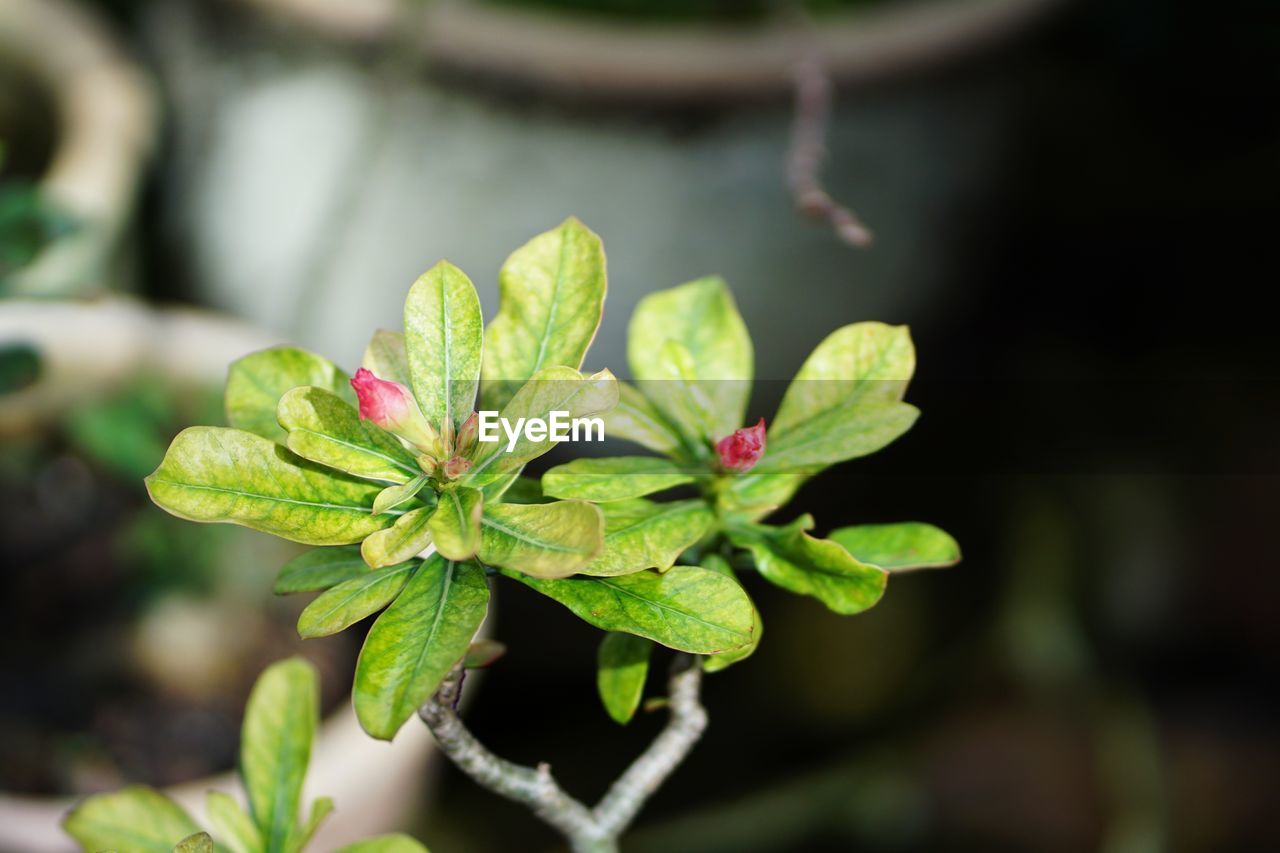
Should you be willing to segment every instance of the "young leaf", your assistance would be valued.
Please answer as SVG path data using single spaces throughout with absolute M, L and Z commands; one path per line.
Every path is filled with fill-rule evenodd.
M 607 631 L 620 631 L 647 638 L 674 649 L 699 654 L 715 654 L 739 648 L 752 642 L 752 605 L 745 592 L 735 580 L 700 567 L 677 566 L 666 572 L 643 571 L 612 578 L 581 577 L 556 580 L 541 580 L 503 569 L 504 574 L 563 604 L 585 622 Z
M 280 571 L 273 590 L 278 595 L 323 590 L 367 573 L 370 569 L 361 557 L 358 547 L 314 548 L 289 561 Z
M 209 791 L 206 800 L 206 812 L 220 843 L 225 846 L 233 853 L 263 853 L 264 849 L 262 835 L 250 816 L 232 796 L 220 791 Z
M 842 327 L 831 334 L 814 349 L 789 386 L 770 428 L 771 443 L 792 429 L 821 418 L 834 410 L 863 404 L 896 402 L 901 400 L 915 367 L 915 355 L 908 328 L 875 322 L 863 322 Z
M 888 524 L 871 524 L 846 527 L 832 532 L 829 537 L 842 546 L 859 561 L 893 572 L 950 566 L 960 561 L 961 554 L 958 543 L 946 532 L 932 525 L 916 522 Z
M 711 401 L 714 437 L 726 435 L 744 424 L 753 373 L 753 352 L 749 335 L 726 284 L 719 277 L 708 277 L 650 295 L 641 300 L 632 316 L 628 331 L 628 359 L 633 375 L 639 380 L 665 380 L 673 378 L 655 358 L 668 340 L 682 345 L 691 356 L 694 376 Z
M 580 458 L 551 469 L 544 474 L 541 485 L 544 493 L 553 497 L 601 502 L 622 500 L 639 497 L 695 481 L 694 474 L 668 460 L 654 457 L 613 457 L 609 458 Z
M 288 431 L 287 445 L 293 452 L 306 459 L 361 477 L 403 483 L 422 473 L 415 458 L 395 437 L 369 422 L 360 419 L 355 408 L 328 391 L 313 387 L 300 387 L 288 391 L 280 400 L 277 413 L 279 424 Z
M 354 406 L 355 396 L 349 384 L 349 377 L 331 362 L 323 357 L 296 347 L 281 346 L 245 355 L 230 365 L 225 391 L 226 414 L 230 425 L 279 443 L 286 441 L 286 434 L 276 421 L 277 406 L 281 397 L 293 387 L 314 386 L 329 390 Z
M 657 346 L 649 356 L 651 367 L 647 376 L 638 382 L 641 391 L 653 406 L 679 432 L 684 447 L 692 450 L 697 459 L 709 458 L 709 446 L 726 433 L 718 423 L 724 418 L 712 395 L 713 389 L 731 383 L 698 378 L 694 357 L 680 341 L 668 340 Z
M 310 813 L 306 823 L 294 836 L 290 838 L 285 853 L 301 853 L 310 842 L 322 823 L 334 809 L 334 801 L 329 797 L 319 797 L 312 802 Z
M 441 433 L 453 433 L 473 412 L 480 373 L 483 331 L 480 304 L 473 284 L 461 270 L 446 261 L 441 261 L 417 280 L 411 288 L 404 309 L 405 342 L 413 392 L 423 413 L 434 428 Z
M 464 659 L 464 666 L 468 669 L 479 669 L 486 668 L 505 655 L 507 648 L 503 643 L 488 639 L 480 639 L 470 644 Z
M 481 521 L 481 542 L 478 554 L 484 564 L 508 568 L 534 577 L 551 578 L 568 576 L 582 569 L 601 550 L 603 534 L 603 520 L 599 509 L 591 504 L 579 501 L 559 501 L 545 504 L 501 504 L 485 508 Z
M 463 657 L 486 612 L 489 594 L 483 570 L 475 563 L 455 563 L 433 554 L 422 566 L 394 603 L 378 617 L 368 634 L 357 663 L 353 691 L 355 711 L 364 730 L 374 737 L 389 741 L 408 718 L 430 696 L 453 665 Z
M 361 546 L 362 557 L 369 566 L 378 568 L 395 565 L 415 557 L 432 543 L 429 521 L 436 508 L 432 506 L 412 510 L 401 516 L 392 527 L 373 533 L 365 539 Z
M 379 487 L 309 463 L 269 440 L 241 430 L 212 427 L 191 427 L 176 436 L 159 467 L 145 480 L 153 502 L 177 517 L 199 522 L 230 522 L 306 544 L 331 545 L 354 543 L 393 522 L 391 516 L 371 516 L 370 509 Z
M 635 386 L 619 381 L 619 400 L 616 407 L 604 415 L 607 435 L 632 441 L 664 455 L 677 456 L 682 452 L 682 438 L 680 433 L 652 403 Z
M 483 500 L 481 492 L 471 488 L 457 486 L 440 493 L 438 506 L 428 523 L 433 541 L 438 552 L 447 559 L 460 561 L 472 558 L 480 547 Z
M 335 853 L 429 853 L 426 847 L 411 837 L 403 834 L 389 834 L 364 840 L 340 848 Z
M 653 643 L 648 640 L 628 633 L 608 632 L 599 647 L 598 658 L 597 688 L 606 711 L 615 722 L 624 725 L 634 716 L 642 698 Z
M 600 504 L 605 521 L 604 548 L 580 573 L 595 576 L 617 576 L 649 568 L 664 570 L 672 567 L 682 552 L 700 540 L 714 521 L 714 515 L 703 501 L 695 500 L 661 503 L 639 499 Z
M 240 768 L 254 820 L 260 831 L 266 852 L 283 851 L 287 841 L 296 830 L 302 787 L 310 757 L 319 710 L 318 674 L 310 663 L 295 657 L 278 662 L 267 668 L 257 680 L 247 703 L 241 737 Z
M 533 420 L 550 421 L 554 411 L 569 419 L 598 415 L 611 409 L 617 402 L 617 380 L 607 369 L 585 377 L 574 368 L 560 366 L 544 368 L 524 385 L 501 411 L 501 419 L 516 430 L 521 423 Z M 527 462 L 549 451 L 555 443 L 549 434 L 532 438 L 523 429 L 512 447 L 504 434 L 496 441 L 480 443 L 473 463 L 464 481 L 467 485 L 481 487 L 516 472 Z
M 361 365 L 381 379 L 398 383 L 407 387 L 411 385 L 404 335 L 399 332 L 380 329 L 376 331 L 366 348 Z
M 861 563 L 838 543 L 809 536 L 804 530 L 812 525 L 812 518 L 805 516 L 785 527 L 758 525 L 730 530 L 729 535 L 734 543 L 751 551 L 761 576 L 776 585 L 795 593 L 816 597 L 835 613 L 850 615 L 864 611 L 878 602 L 886 587 L 887 573 L 877 567 Z
M 753 617 L 752 642 L 738 649 L 719 654 L 706 656 L 702 661 L 704 671 L 710 673 L 720 671 L 751 656 L 759 646 L 763 633 L 763 624 L 758 609 L 752 604 Z M 735 577 L 731 567 L 725 559 L 715 554 L 707 554 L 702 557 L 702 567 L 730 578 Z
M 406 483 L 387 487 L 380 492 L 374 502 L 372 509 L 373 514 L 377 515 L 402 507 L 410 502 L 421 493 L 430 481 L 430 476 L 425 473 L 421 473 Z M 434 496 L 429 494 L 425 502 L 430 505 L 435 503 Z
M 891 443 L 911 428 L 919 415 L 919 410 L 905 402 L 867 403 L 854 406 L 837 408 L 791 429 L 775 440 L 771 438 L 763 457 L 753 473 L 792 473 L 868 455 Z
M 201 831 L 182 839 L 172 849 L 172 853 L 214 853 L 214 845 L 211 836 L 206 832 Z
M 499 274 L 500 296 L 499 312 L 487 329 L 483 373 L 485 382 L 482 394 L 485 409 L 500 410 L 524 382 L 544 367 L 558 365 L 579 368 L 600 324 L 606 291 L 605 255 L 600 238 L 572 217 L 555 229 L 536 236 L 508 258 Z
M 305 639 L 327 636 L 337 633 L 387 606 L 404 588 L 419 565 L 416 560 L 375 570 L 335 586 L 312 601 L 299 616 L 297 627 L 299 635 Z
M 200 831 L 194 821 L 182 808 L 160 792 L 145 786 L 130 786 L 116 792 L 91 796 L 74 808 L 63 820 L 63 829 L 89 851 L 113 850 L 146 853 L 169 853 L 178 841 Z

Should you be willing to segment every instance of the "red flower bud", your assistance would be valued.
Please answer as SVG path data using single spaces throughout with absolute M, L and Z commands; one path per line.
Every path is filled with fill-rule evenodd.
M 716 445 L 716 450 L 720 464 L 724 469 L 740 473 L 749 470 L 757 464 L 765 450 L 766 427 L 764 417 L 754 426 L 737 429 L 730 435 L 720 440 Z
M 398 383 L 377 378 L 371 371 L 365 368 L 359 368 L 350 382 L 358 397 L 360 419 L 371 421 L 383 429 L 392 430 L 406 422 L 410 415 L 410 394 L 406 387 Z

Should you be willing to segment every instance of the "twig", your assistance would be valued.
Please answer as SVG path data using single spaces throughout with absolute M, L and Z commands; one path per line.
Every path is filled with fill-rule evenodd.
M 851 209 L 835 201 L 821 185 L 820 172 L 827 153 L 825 144 L 830 116 L 833 86 L 816 54 L 812 52 L 796 64 L 794 73 L 795 111 L 787 159 L 787 172 L 790 191 L 797 209 L 809 217 L 830 223 L 839 237 L 847 243 L 860 248 L 869 246 L 873 239 L 871 232 Z
M 465 773 L 485 788 L 528 806 L 538 817 L 564 834 L 575 851 L 597 853 L 617 850 L 617 840 L 648 799 L 683 760 L 706 728 L 707 715 L 700 701 L 701 669 L 696 658 L 685 657 L 675 663 L 670 680 L 670 718 L 666 727 L 643 754 L 616 781 L 593 811 L 564 791 L 551 774 L 549 765 L 542 763 L 535 768 L 514 764 L 491 753 L 463 724 L 456 711 L 465 672 L 461 663 L 450 672 L 430 700 L 419 709 L 419 716 L 427 724 L 444 753 Z

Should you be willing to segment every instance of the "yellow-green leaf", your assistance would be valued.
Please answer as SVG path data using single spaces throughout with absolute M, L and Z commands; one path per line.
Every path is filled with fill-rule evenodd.
M 210 791 L 206 798 L 206 812 L 220 843 L 226 847 L 233 853 L 263 853 L 263 841 L 261 833 L 251 817 L 233 797 L 221 791 Z
M 628 633 L 608 632 L 602 642 L 598 652 L 597 689 L 607 713 L 616 722 L 624 725 L 630 721 L 641 702 L 653 644 L 648 640 Z
M 370 511 L 378 486 L 311 463 L 271 441 L 241 430 L 213 427 L 189 427 L 173 440 L 160 466 L 145 480 L 153 502 L 172 514 L 193 521 L 234 523 L 306 544 L 335 545 L 356 542 L 393 522 L 393 516 L 371 516 Z
M 961 555 L 959 545 L 949 534 L 935 526 L 918 522 L 858 525 L 832 531 L 830 538 L 842 546 L 859 561 L 893 572 L 927 568 L 947 567 L 959 562 Z
M 347 375 L 324 357 L 296 347 L 281 346 L 245 355 L 230 365 L 225 391 L 225 405 L 228 424 L 280 443 L 285 441 L 286 435 L 276 419 L 278 401 L 285 393 L 295 387 L 314 386 L 329 390 L 354 405 L 355 397 Z
M 286 853 L 301 853 L 310 842 L 322 823 L 334 810 L 335 805 L 333 799 L 329 797 L 319 797 L 313 800 L 307 822 L 289 840 Z
M 377 618 L 367 637 L 357 664 L 353 691 L 355 710 L 363 729 L 374 737 L 390 740 L 409 717 L 433 693 L 453 665 L 463 657 L 486 612 L 489 594 L 483 570 L 475 563 L 455 563 L 433 554 L 422 566 L 394 603 Z
M 143 786 L 130 786 L 116 792 L 91 796 L 74 808 L 63 820 L 63 828 L 87 851 L 116 851 L 120 853 L 170 853 L 174 844 L 201 830 L 191 817 L 178 805 L 156 790 Z
M 361 365 L 375 374 L 378 378 L 399 383 L 407 387 L 411 385 L 404 335 L 399 332 L 381 329 L 376 331 L 366 348 Z
M 804 531 L 813 524 L 811 517 L 805 516 L 784 527 L 752 525 L 747 529 L 730 530 L 730 539 L 751 552 L 759 572 L 766 580 L 792 592 L 817 598 L 833 611 L 847 616 L 861 612 L 876 604 L 883 594 L 888 576 L 883 569 L 860 562 L 838 543 L 810 536 Z
M 297 625 L 298 634 L 305 639 L 335 634 L 385 607 L 401 592 L 418 566 L 418 561 L 409 561 L 401 564 L 375 570 L 337 585 L 316 598 L 300 614 Z
M 676 455 L 682 452 L 682 438 L 678 429 L 633 385 L 619 381 L 619 401 L 615 408 L 604 415 L 607 435 L 612 438 L 620 438 L 634 442 L 664 455 Z
M 431 536 L 438 552 L 447 559 L 459 561 L 469 559 L 475 555 L 480 546 L 481 538 L 481 517 L 483 506 L 483 498 L 480 490 L 459 486 L 445 490 L 440 494 L 437 508 L 429 521 Z
M 340 848 L 335 853 L 429 853 L 428 849 L 412 837 L 402 834 L 388 834 L 364 840 Z
M 207 832 L 201 831 L 184 838 L 173 847 L 173 853 L 214 853 L 214 846 L 212 838 Z
M 764 456 L 752 473 L 759 477 L 774 473 L 797 473 L 870 454 L 891 443 L 910 429 L 921 413 L 914 406 L 899 402 L 882 402 L 837 408 L 795 427 L 776 439 L 770 436 Z
M 279 572 L 273 591 L 278 595 L 322 590 L 367 573 L 370 569 L 360 556 L 359 547 L 344 546 L 339 547 L 311 549 L 285 564 Z
M 751 656 L 759 646 L 763 633 L 763 624 L 758 608 L 752 603 L 753 626 L 751 643 L 737 649 L 713 655 L 709 655 L 702 659 L 703 669 L 708 673 L 720 671 Z M 731 567 L 725 559 L 715 554 L 707 554 L 701 559 L 702 567 L 730 578 L 735 577 Z
M 361 420 L 356 409 L 330 392 L 314 387 L 300 387 L 288 391 L 280 400 L 277 413 L 279 424 L 288 431 L 287 446 L 298 456 L 361 477 L 404 483 L 422 473 L 414 457 L 394 436 L 370 422 Z
M 483 407 L 499 411 L 522 385 L 544 367 L 560 365 L 579 368 L 600 324 L 606 291 L 605 255 L 600 238 L 573 217 L 554 229 L 536 236 L 508 258 L 499 274 L 500 296 L 499 311 L 485 335 Z
M 446 261 L 441 261 L 417 280 L 411 288 L 404 309 L 405 344 L 413 391 L 423 413 L 432 426 L 442 434 L 456 430 L 473 412 L 481 368 L 483 327 L 479 298 L 472 283 L 462 271 Z
M 580 458 L 551 469 L 544 474 L 542 481 L 543 493 L 554 497 L 604 502 L 635 498 L 696 481 L 695 472 L 666 459 L 655 457 L 634 457 Z
M 721 437 L 744 425 L 746 407 L 750 393 L 753 374 L 753 351 L 749 335 L 726 284 L 719 277 L 708 277 L 650 295 L 641 300 L 631 318 L 628 333 L 628 359 L 633 375 L 640 380 L 671 380 L 672 374 L 662 363 L 663 346 L 668 340 L 679 343 L 691 356 L 695 379 L 710 400 L 713 432 Z
M 387 487 L 380 492 L 374 502 L 372 509 L 374 515 L 380 514 L 402 507 L 411 502 L 423 492 L 430 481 L 430 476 L 422 473 L 407 482 Z M 434 493 L 427 489 L 422 502 L 430 505 L 435 503 Z
M 664 573 L 644 571 L 616 577 L 578 577 L 556 580 L 537 579 L 503 569 L 504 574 L 560 602 L 586 622 L 604 630 L 624 632 L 647 638 L 674 649 L 700 654 L 715 654 L 739 648 L 752 642 L 753 607 L 745 592 L 735 580 L 704 568 L 691 566 L 677 566 Z
M 582 569 L 601 549 L 603 536 L 603 520 L 599 509 L 589 503 L 578 501 L 558 501 L 544 504 L 502 504 L 486 507 L 481 518 L 481 543 L 478 555 L 483 564 L 508 568 L 535 577 L 549 578 L 566 577 Z
M 370 567 L 378 568 L 395 565 L 417 556 L 432 543 L 429 521 L 436 507 L 432 506 L 412 510 L 399 517 L 393 526 L 370 535 L 361 544 L 361 556 Z
M 303 659 L 295 657 L 272 664 L 259 677 L 250 695 L 246 709 L 241 738 L 240 767 L 253 818 L 262 836 L 266 853 L 282 853 L 297 823 L 303 784 L 309 760 L 319 712 L 319 687 L 317 674 L 313 666 Z
M 639 499 L 600 504 L 605 521 L 604 548 L 580 573 L 595 576 L 617 576 L 649 568 L 664 570 L 671 568 L 683 552 L 701 539 L 714 521 L 714 514 L 702 500 L 695 500 L 661 503 Z

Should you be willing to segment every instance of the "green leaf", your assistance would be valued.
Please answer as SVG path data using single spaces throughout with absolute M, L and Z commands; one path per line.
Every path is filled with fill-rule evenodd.
M 288 431 L 287 447 L 301 457 L 357 476 L 403 483 L 419 475 L 421 471 L 414 456 L 392 435 L 370 422 L 360 420 L 356 409 L 330 392 L 314 387 L 299 387 L 289 391 L 280 399 L 277 415 L 280 425 Z
M 499 494 L 503 503 L 528 504 L 549 502 L 553 500 L 543 494 L 540 481 L 531 477 L 519 476 L 513 478 L 508 487 Z M 492 499 L 486 487 L 485 496 L 486 502 L 493 504 L 498 503 L 496 497 Z
M 432 506 L 412 510 L 399 517 L 392 527 L 373 533 L 365 539 L 361 546 L 362 557 L 369 566 L 376 568 L 391 566 L 411 559 L 421 553 L 432 541 L 429 521 L 436 508 Z
M 729 530 L 730 540 L 752 553 L 759 573 L 767 580 L 791 592 L 816 597 L 835 613 L 850 615 L 864 611 L 878 602 L 886 587 L 887 573 L 877 567 L 861 563 L 839 544 L 830 540 L 817 539 L 803 532 L 814 524 L 811 517 L 803 516 L 785 527 L 759 525 Z
M 340 848 L 336 853 L 429 853 L 428 849 L 411 837 L 403 834 L 388 834 L 360 841 Z
M 668 460 L 654 457 L 613 457 L 609 458 L 580 458 L 551 469 L 544 474 L 542 481 L 543 493 L 559 498 L 587 500 L 597 502 L 615 501 L 639 497 L 695 481 L 696 475 Z
M 483 328 L 480 304 L 473 284 L 461 270 L 446 261 L 441 261 L 417 280 L 411 288 L 404 309 L 405 342 L 413 392 L 423 413 L 434 428 L 443 434 L 452 434 L 473 412 L 481 367 Z
M 704 671 L 710 673 L 720 671 L 751 656 L 759 646 L 763 633 L 763 624 L 758 610 L 753 603 L 752 610 L 753 619 L 752 642 L 738 649 L 704 657 L 702 663 Z M 702 567 L 730 578 L 735 578 L 732 568 L 725 559 L 715 554 L 706 554 L 702 559 Z
M 178 842 L 172 849 L 173 853 L 214 853 L 214 847 L 212 837 L 206 832 L 201 831 L 185 838 Z
M 555 444 L 550 435 L 532 438 L 520 427 L 521 423 L 533 420 L 551 421 L 553 411 L 568 419 L 599 415 L 611 409 L 617 403 L 617 380 L 607 369 L 585 377 L 574 368 L 556 366 L 543 369 L 521 388 L 501 411 L 500 418 L 520 433 L 512 447 L 503 428 L 498 429 L 498 441 L 482 441 L 478 444 L 473 465 L 462 482 L 479 488 L 518 471 L 527 462 L 549 451 Z
M 88 851 L 112 850 L 121 853 L 170 853 L 175 843 L 201 830 L 179 805 L 155 790 L 144 786 L 130 786 L 116 792 L 91 796 L 74 808 L 63 820 L 63 829 Z
M 297 823 L 302 788 L 309 760 L 319 712 L 319 689 L 317 673 L 311 664 L 300 658 L 294 657 L 273 664 L 260 675 L 247 702 L 241 738 L 240 768 L 252 815 L 261 833 L 267 853 L 282 852 Z
M 509 568 L 528 575 L 545 578 L 568 576 L 582 569 L 601 550 L 603 535 L 603 519 L 598 508 L 582 501 L 557 501 L 544 504 L 502 504 L 486 507 L 481 519 L 482 532 L 479 558 L 484 564 Z
M 664 343 L 674 340 L 691 355 L 694 377 L 710 401 L 714 437 L 721 437 L 744 425 L 753 372 L 753 352 L 749 335 L 726 284 L 719 277 L 708 277 L 650 295 L 641 300 L 631 318 L 628 333 L 628 359 L 633 375 L 639 380 L 667 380 L 673 378 L 669 367 L 662 364 Z
M 231 853 L 263 853 L 263 841 L 261 833 L 249 815 L 233 797 L 221 791 L 209 791 L 206 800 L 206 812 L 220 843 L 230 849 Z
M 829 537 L 842 546 L 859 561 L 893 572 L 950 566 L 960 561 L 961 555 L 958 543 L 946 532 L 932 525 L 916 522 L 886 524 L 870 524 L 845 527 L 832 532 Z
M 367 574 L 370 570 L 360 555 L 359 547 L 314 548 L 289 561 L 280 571 L 273 590 L 278 595 L 323 590 L 343 582 Z
M 459 561 L 469 559 L 475 555 L 480 546 L 481 536 L 481 516 L 483 508 L 483 498 L 480 490 L 459 486 L 442 491 L 439 497 L 438 507 L 429 520 L 431 536 L 438 552 L 447 559 Z
M 677 566 L 664 573 L 645 571 L 609 578 L 581 577 L 556 580 L 543 580 L 504 570 L 504 574 L 563 604 L 586 622 L 604 630 L 624 632 L 647 638 L 674 649 L 700 654 L 715 654 L 739 648 L 752 642 L 752 605 L 745 592 L 735 580 L 700 567 Z
M 619 381 L 619 401 L 615 408 L 604 415 L 607 436 L 629 440 L 662 454 L 672 456 L 680 454 L 683 448 L 681 434 L 651 402 L 635 386 Z
M 393 604 L 377 619 L 368 634 L 357 663 L 353 691 L 355 711 L 362 726 L 373 737 L 390 740 L 406 720 L 427 700 L 455 663 L 463 657 L 486 612 L 489 594 L 483 570 L 475 563 L 455 563 L 433 554 L 423 565 Z
M 600 324 L 606 291 L 605 255 L 600 238 L 573 217 L 556 228 L 535 237 L 508 257 L 499 274 L 500 308 L 486 333 L 483 398 L 485 409 L 500 410 L 523 384 L 544 367 L 558 365 L 579 368 Z
M 362 366 L 374 373 L 376 377 L 388 381 L 393 381 L 410 388 L 411 381 L 406 351 L 404 334 L 398 332 L 380 329 L 376 331 L 366 348 L 362 361 Z
M 349 377 L 331 362 L 323 357 L 296 347 L 281 346 L 249 354 L 232 363 L 229 370 L 225 393 L 226 414 L 230 425 L 279 443 L 286 441 L 286 432 L 277 422 L 277 408 L 280 398 L 291 389 L 303 386 L 314 386 L 331 391 L 354 406 L 355 396 L 349 384 Z
M 327 636 L 337 633 L 385 607 L 402 591 L 419 565 L 415 560 L 369 572 L 333 587 L 310 603 L 299 616 L 297 627 L 299 635 L 305 639 Z
M 320 797 L 313 800 L 307 823 L 288 841 L 287 853 L 300 853 L 310 842 L 322 823 L 334 810 L 334 800 L 329 797 Z
M 790 430 L 775 440 L 770 436 L 764 456 L 753 473 L 761 476 L 771 473 L 795 473 L 815 466 L 819 467 L 867 455 L 891 443 L 910 429 L 920 414 L 914 406 L 899 402 L 871 403 L 835 409 Z
M 372 509 L 373 514 L 377 515 L 402 507 L 410 502 L 419 495 L 430 481 L 430 475 L 422 473 L 405 483 L 387 487 L 380 492 L 374 502 Z M 434 504 L 434 495 L 429 495 L 425 503 Z
M 823 340 L 807 359 L 789 386 L 769 430 L 770 443 L 803 424 L 822 418 L 834 410 L 871 403 L 887 403 L 901 400 L 915 367 L 915 355 L 908 328 L 875 322 L 863 322 L 842 327 Z
M 606 711 L 615 722 L 625 725 L 632 719 L 641 702 L 652 649 L 652 641 L 630 634 L 618 632 L 608 632 L 599 647 L 598 658 L 597 688 Z
M 714 514 L 702 500 L 694 500 L 660 503 L 640 499 L 607 503 L 600 506 L 605 522 L 604 548 L 581 572 L 592 576 L 617 576 L 648 568 L 670 569 L 683 552 L 701 539 L 714 521 Z
M 180 433 L 173 441 L 160 466 L 145 480 L 153 502 L 175 516 L 198 522 L 230 522 L 306 544 L 331 545 L 354 543 L 391 523 L 393 518 L 369 514 L 378 486 L 311 464 L 282 447 L 252 433 L 217 427 L 191 427 Z
M 724 415 L 718 413 L 711 391 L 726 383 L 715 380 L 703 380 L 698 377 L 694 358 L 687 348 L 678 341 L 666 340 L 650 356 L 652 367 L 649 377 L 638 381 L 641 391 L 649 401 L 680 434 L 683 447 L 692 451 L 695 459 L 706 459 L 710 457 L 713 442 L 726 433 L 716 424 Z
M 505 655 L 507 648 L 503 643 L 488 639 L 479 639 L 470 644 L 464 659 L 464 666 L 468 669 L 477 669 L 486 668 Z

